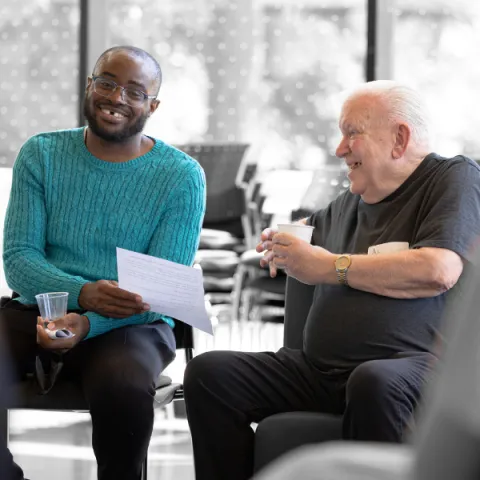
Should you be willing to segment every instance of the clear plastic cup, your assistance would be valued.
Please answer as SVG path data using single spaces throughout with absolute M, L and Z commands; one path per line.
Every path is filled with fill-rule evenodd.
M 45 321 L 52 321 L 62 317 L 66 315 L 67 311 L 68 299 L 68 292 L 53 292 L 47 293 L 39 294 L 35 296 L 40 312 L 41 317 Z
M 278 224 L 278 231 L 282 233 L 288 233 L 294 235 L 298 238 L 302 239 L 308 243 L 311 243 L 311 240 L 314 228 L 315 227 L 307 225 L 299 224 Z

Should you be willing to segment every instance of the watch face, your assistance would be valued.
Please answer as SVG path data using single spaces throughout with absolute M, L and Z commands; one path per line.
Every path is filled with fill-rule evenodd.
M 337 268 L 341 270 L 348 268 L 350 264 L 350 258 L 346 256 L 342 256 L 337 259 L 336 264 Z

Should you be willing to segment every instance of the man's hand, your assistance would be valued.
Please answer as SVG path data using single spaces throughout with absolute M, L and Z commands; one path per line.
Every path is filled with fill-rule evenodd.
M 266 254 L 262 261 L 272 263 L 277 268 L 283 268 L 287 274 L 295 278 L 303 283 L 313 285 L 327 282 L 335 272 L 334 266 L 334 262 L 337 256 L 323 248 L 312 245 L 290 234 L 284 233 L 276 233 L 271 240 L 272 246 L 271 251 Z
M 90 311 L 98 313 L 103 316 L 117 318 L 126 318 L 133 315 L 149 311 L 150 307 L 142 301 L 142 297 L 138 295 L 119 288 L 117 281 L 104 280 L 100 280 L 96 282 L 85 284 L 81 290 L 78 301 L 81 308 Z
M 85 338 L 89 331 L 90 325 L 88 317 L 74 313 L 70 313 L 63 317 L 54 321 L 49 322 L 46 327 L 44 327 L 44 321 L 41 316 L 37 318 L 37 342 L 43 349 L 69 350 Z M 67 329 L 76 335 L 72 337 L 68 338 L 60 338 L 52 339 L 47 335 L 45 328 L 50 330 Z
M 271 257 L 271 250 L 273 245 L 272 240 L 273 236 L 278 233 L 278 229 L 272 228 L 265 228 L 261 234 L 261 242 L 256 246 L 256 250 L 258 253 L 265 252 L 264 257 L 260 261 L 261 267 L 265 267 L 269 264 L 270 274 L 272 278 L 276 276 L 277 272 L 276 266 L 269 260 Z

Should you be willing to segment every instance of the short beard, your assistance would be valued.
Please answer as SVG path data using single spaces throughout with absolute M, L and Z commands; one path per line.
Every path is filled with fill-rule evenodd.
M 106 131 L 100 127 L 95 117 L 89 107 L 87 101 L 84 101 L 84 105 L 83 112 L 88 124 L 88 126 L 94 134 L 108 142 L 115 143 L 123 143 L 132 137 L 142 132 L 149 117 L 148 113 L 143 114 L 131 125 L 126 125 L 123 129 L 113 133 Z

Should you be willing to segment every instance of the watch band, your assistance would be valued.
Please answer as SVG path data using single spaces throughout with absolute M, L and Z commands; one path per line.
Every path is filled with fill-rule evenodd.
M 340 284 L 345 285 L 343 286 L 348 286 L 347 271 L 349 270 L 347 269 L 343 270 L 337 270 L 337 278 Z
M 347 286 L 349 285 L 347 275 L 348 270 L 351 264 L 351 257 L 349 254 L 339 255 L 335 261 L 335 268 L 337 275 L 338 282 L 342 285 Z

